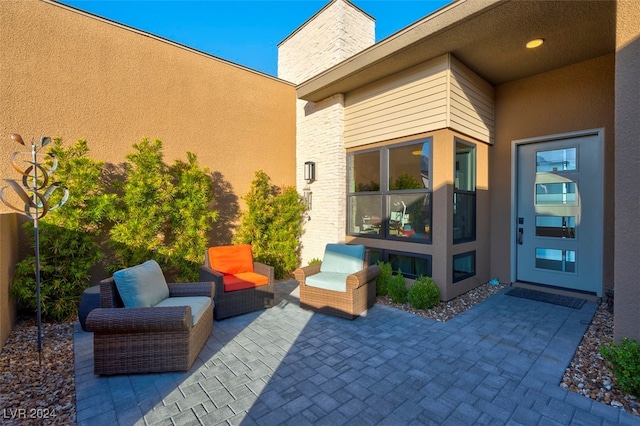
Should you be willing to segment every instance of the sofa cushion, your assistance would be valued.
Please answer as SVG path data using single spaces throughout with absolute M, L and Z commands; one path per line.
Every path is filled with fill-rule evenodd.
M 326 244 L 325 251 L 320 270 L 323 272 L 336 272 L 350 274 L 355 273 L 363 269 L 364 263 L 365 249 L 365 245 L 329 244 Z
M 209 267 L 224 274 L 232 274 L 248 272 L 253 272 L 253 261 L 251 245 L 247 244 L 211 247 L 208 249 Z
M 211 304 L 211 298 L 204 296 L 185 296 L 183 297 L 169 297 L 158 303 L 155 307 L 191 306 L 192 316 L 192 324 L 195 325 L 202 316 L 206 310 Z
M 269 281 L 268 277 L 263 275 L 252 272 L 245 272 L 243 273 L 223 275 L 223 279 L 224 291 L 227 292 L 242 290 L 260 286 L 267 285 Z
M 320 273 L 308 276 L 305 281 L 306 285 L 327 290 L 331 290 L 341 292 L 346 292 L 346 279 L 349 274 L 348 273 L 332 272 L 320 272 Z
M 165 278 L 159 265 L 155 260 L 150 260 L 139 265 L 116 271 L 113 275 L 117 288 L 125 307 L 150 307 L 169 297 L 169 290 Z

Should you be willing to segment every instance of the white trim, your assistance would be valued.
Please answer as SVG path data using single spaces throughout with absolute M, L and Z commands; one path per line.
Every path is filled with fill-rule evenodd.
M 591 129 L 550 135 L 514 140 L 511 143 L 511 219 L 509 235 L 510 241 L 510 282 L 515 282 L 517 278 L 516 271 L 516 258 L 515 254 L 517 249 L 516 244 L 515 230 L 517 227 L 517 186 L 518 166 L 517 161 L 518 155 L 518 146 L 528 144 L 544 142 L 550 142 L 578 137 L 593 136 L 598 136 L 600 140 L 600 158 L 603 159 L 604 153 L 604 128 Z M 603 219 L 604 215 L 604 205 L 602 205 L 600 215 Z

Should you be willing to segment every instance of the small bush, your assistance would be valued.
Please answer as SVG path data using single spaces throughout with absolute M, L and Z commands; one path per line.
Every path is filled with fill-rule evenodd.
M 614 343 L 601 347 L 600 351 L 610 365 L 615 375 L 616 382 L 622 391 L 628 394 L 640 397 L 640 347 L 637 341 L 624 338 L 619 345 Z
M 67 148 L 63 147 L 62 140 L 57 138 L 47 151 L 55 156 L 59 162 L 54 178 L 69 191 L 69 198 L 63 206 L 51 212 L 39 221 L 40 270 L 41 280 L 41 312 L 46 320 L 61 321 L 72 319 L 77 315 L 78 306 L 82 293 L 90 284 L 91 270 L 102 258 L 98 239 L 102 232 L 102 224 L 115 201 L 115 197 L 106 193 L 106 184 L 102 171 L 104 164 L 88 157 L 89 148 L 86 140 L 80 140 Z M 28 255 L 17 264 L 11 293 L 23 307 L 37 311 L 35 257 L 35 253 Z M 60 189 L 51 195 L 50 205 L 56 205 L 64 192 Z M 25 222 L 30 237 L 30 243 L 34 241 L 34 230 L 31 222 Z
M 107 269 L 112 271 L 138 264 L 150 259 L 157 260 L 168 279 L 174 282 L 190 282 L 198 279 L 198 266 L 203 263 L 205 250 L 208 245 L 208 234 L 218 214 L 210 208 L 214 200 L 209 169 L 200 167 L 195 154 L 187 152 L 187 162 L 177 160 L 171 167 L 164 162 L 161 141 L 145 138 L 140 143 L 132 145 L 135 151 L 127 155 L 126 176 L 119 188 L 121 195 L 114 211 L 109 243 L 113 251 L 114 259 Z
M 408 294 L 408 290 L 406 287 L 405 281 L 401 271 L 399 270 L 397 274 L 391 279 L 389 286 L 389 294 L 393 302 L 396 303 L 403 304 L 407 302 Z
M 301 197 L 294 187 L 280 187 L 272 185 L 270 178 L 264 171 L 260 170 L 255 173 L 250 190 L 243 198 L 247 205 L 247 210 L 242 212 L 241 222 L 234 239 L 235 243 L 252 245 L 254 260 L 273 266 L 276 280 L 287 277 L 300 263 L 300 244 L 299 239 L 303 232 L 303 215 L 305 208 Z
M 321 259 L 317 258 L 315 258 L 311 259 L 308 263 L 308 265 L 312 265 L 316 264 L 321 263 Z
M 376 291 L 378 296 L 385 296 L 389 294 L 389 286 L 393 276 L 393 273 L 391 264 L 380 261 L 376 262 L 380 268 L 381 272 L 376 281 Z
M 408 295 L 408 299 L 412 306 L 418 309 L 429 309 L 435 306 L 440 300 L 440 291 L 438 286 L 434 282 L 432 278 L 428 276 L 421 275 L 409 290 Z

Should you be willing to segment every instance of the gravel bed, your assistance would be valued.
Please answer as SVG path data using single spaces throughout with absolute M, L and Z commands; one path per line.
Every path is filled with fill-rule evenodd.
M 73 323 L 42 324 L 43 361 L 41 367 L 38 363 L 37 338 L 37 328 L 34 321 L 19 320 L 0 354 L 2 373 L 0 380 L 0 413 L 4 425 L 58 424 L 72 425 L 76 424 L 75 388 L 73 344 Z M 639 416 L 640 405 L 637 398 L 623 393 L 616 387 L 612 374 L 599 351 L 599 347 L 613 340 L 613 317 L 603 303 L 598 309 L 573 358 L 566 371 L 560 386 L 571 391 L 619 408 Z M 387 297 L 379 297 L 378 302 L 418 315 L 444 322 L 463 312 L 494 294 L 506 288 L 505 283 L 495 286 L 484 284 L 448 302 L 442 302 L 432 309 L 419 311 L 408 304 L 403 305 L 395 304 Z
M 37 342 L 37 328 L 35 321 L 19 320 L 0 354 L 0 363 L 2 370 L 0 381 L 0 414 L 3 425 L 26 425 L 55 424 L 74 425 L 76 421 L 76 409 L 73 340 L 73 327 L 71 323 L 52 324 L 42 323 L 42 362 L 40 366 Z

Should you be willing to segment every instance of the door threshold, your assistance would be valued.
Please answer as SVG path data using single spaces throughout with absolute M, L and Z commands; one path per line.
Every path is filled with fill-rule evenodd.
M 581 298 L 586 300 L 595 302 L 600 303 L 602 298 L 593 293 L 575 290 L 540 284 L 530 283 L 526 282 L 517 281 L 512 283 L 512 287 L 517 287 L 549 293 L 559 295 L 571 297 Z

